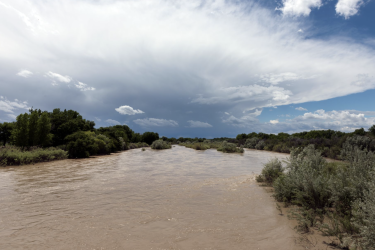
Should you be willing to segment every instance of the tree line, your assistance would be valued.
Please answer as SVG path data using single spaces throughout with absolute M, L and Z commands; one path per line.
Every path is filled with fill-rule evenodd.
M 11 145 L 19 147 L 23 150 L 28 150 L 33 147 L 47 148 L 48 147 L 56 147 L 68 151 L 70 158 L 80 158 L 100 154 L 107 154 L 118 151 L 149 145 L 154 141 L 159 139 L 159 134 L 154 132 L 136 133 L 126 125 L 120 125 L 105 127 L 95 128 L 95 122 L 84 119 L 77 111 L 71 110 L 61 110 L 57 108 L 51 112 L 32 109 L 27 113 L 18 115 L 15 122 L 6 123 L 8 122 L 0 123 L 0 141 L 4 145 Z

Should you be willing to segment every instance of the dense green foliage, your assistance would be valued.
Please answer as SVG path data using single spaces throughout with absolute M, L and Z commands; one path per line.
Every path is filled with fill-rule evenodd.
M 18 116 L 16 121 L 11 132 L 11 140 L 14 145 L 24 148 L 35 146 L 45 147 L 50 145 L 52 140 L 51 128 L 51 124 L 49 116 L 47 112 L 42 112 L 39 110 L 30 110 L 30 114 L 26 113 Z
M 315 227 L 326 235 L 336 237 L 338 246 L 353 249 L 374 249 L 375 235 L 375 213 L 373 209 L 374 202 L 375 182 L 374 174 L 375 168 L 375 157 L 373 153 L 368 151 L 364 145 L 368 140 L 361 136 L 348 137 L 343 146 L 341 154 L 345 162 L 340 163 L 336 162 L 327 163 L 320 151 L 315 149 L 313 145 L 302 148 L 292 149 L 285 173 L 280 165 L 272 161 L 263 169 L 261 176 L 256 179 L 260 181 L 266 181 L 273 184 L 276 200 L 283 202 L 287 205 L 296 205 L 291 215 L 299 220 L 298 230 L 309 231 L 309 227 Z M 266 179 L 270 174 L 272 178 Z
M 182 143 L 179 143 L 180 145 L 197 150 L 204 150 L 212 148 L 214 148 L 225 153 L 243 153 L 244 151 L 242 147 L 237 147 L 237 144 L 233 143 L 230 143 L 226 141 L 205 140 L 201 142 L 197 141 L 186 141 Z
M 172 147 L 171 144 L 165 141 L 161 140 L 156 140 L 151 144 L 151 148 L 154 149 L 160 150 L 163 149 L 170 149 Z
M 148 146 L 159 139 L 159 134 L 152 132 L 136 133 L 126 125 L 119 125 L 95 129 L 95 122 L 83 119 L 81 115 L 76 111 L 55 109 L 52 112 L 30 109 L 28 113 L 21 114 L 17 117 L 15 122 L 9 123 L 0 123 L 0 143 L 3 145 L 10 145 L 20 147 L 16 154 L 25 154 L 16 159 L 24 157 L 28 159 L 29 155 L 46 150 L 46 154 L 49 155 L 51 150 L 47 148 L 52 146 L 68 151 L 69 158 L 79 158 L 88 157 L 92 155 L 99 155 L 108 154 L 118 151 Z M 27 160 L 18 161 L 9 160 L 7 164 L 17 164 L 15 162 L 22 164 L 29 162 L 35 162 L 36 158 L 31 161 Z M 13 146 L 11 151 L 7 150 L 5 151 L 16 152 Z M 60 157 L 54 157 L 54 159 L 60 159 Z M 34 147 L 38 147 L 37 152 Z M 41 161 L 45 161 L 42 156 Z M 176 142 L 176 138 L 172 141 Z
M 12 131 L 14 127 L 14 123 L 10 123 L 4 122 L 5 123 L 0 123 L 0 140 L 4 146 L 9 142 L 10 142 L 11 134 L 12 136 Z
M 304 148 L 311 144 L 315 145 L 315 148 L 320 150 L 323 156 L 334 159 L 342 159 L 341 150 L 347 138 L 362 138 L 362 140 L 366 140 L 366 148 L 370 151 L 375 151 L 375 126 L 374 124 L 367 133 L 363 128 L 358 129 L 351 133 L 344 133 L 339 131 L 327 130 L 315 130 L 307 132 L 295 133 L 290 135 L 286 133 L 273 134 L 257 133 L 253 132 L 248 134 L 241 134 L 237 135 L 235 143 L 239 146 L 243 146 L 245 148 L 272 151 L 276 152 L 289 153 L 293 148 L 300 147 Z
M 264 182 L 268 184 L 273 184 L 274 181 L 283 174 L 284 170 L 281 161 L 276 158 L 274 159 L 273 159 L 264 165 L 264 169 L 263 167 L 262 172 L 259 176 L 258 175 L 256 180 L 259 182 Z
M 44 149 L 35 147 L 31 148 L 27 151 L 20 150 L 22 149 L 14 146 L 5 146 L 0 148 L 0 166 L 18 165 L 22 165 L 35 163 L 40 162 L 45 162 L 55 160 L 66 159 L 68 156 L 67 152 L 61 149 L 55 148 L 46 148 Z
M 150 145 L 154 142 L 154 141 L 159 140 L 159 135 L 158 133 L 150 132 L 147 132 L 143 133 L 143 134 L 141 138 L 142 142 L 144 142 Z

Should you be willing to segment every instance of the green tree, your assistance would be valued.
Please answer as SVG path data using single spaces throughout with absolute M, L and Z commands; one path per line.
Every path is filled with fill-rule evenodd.
M 39 115 L 37 111 L 31 111 L 29 119 L 29 141 L 28 145 L 31 146 L 39 145 L 38 144 L 38 132 L 37 134 L 38 125 Z
M 374 125 L 370 127 L 369 130 L 370 133 L 375 136 L 375 125 Z
M 12 132 L 13 141 L 16 146 L 23 147 L 28 147 L 29 143 L 29 116 L 26 112 L 25 114 L 20 114 L 16 119 L 15 128 Z
M 142 142 L 144 142 L 150 145 L 155 141 L 159 139 L 159 135 L 158 133 L 150 132 L 145 132 L 144 134 L 143 132 L 142 138 Z
M 4 146 L 5 146 L 7 142 L 9 142 L 11 138 L 12 132 L 13 128 L 14 130 L 15 125 L 14 123 L 10 123 L 4 122 L 5 123 L 0 123 L 0 142 L 1 140 Z
M 37 128 L 37 135 L 39 143 L 39 145 L 40 145 L 44 147 L 50 145 L 52 138 L 52 134 L 50 133 L 51 129 L 51 124 L 49 116 L 47 112 L 43 112 L 40 117 L 38 121 Z
M 69 158 L 85 158 L 97 153 L 99 151 L 99 147 L 98 146 L 95 142 L 95 138 L 92 134 L 83 132 L 84 131 L 78 131 L 73 134 L 69 135 L 65 138 L 65 141 L 67 141 L 67 149 L 69 154 Z

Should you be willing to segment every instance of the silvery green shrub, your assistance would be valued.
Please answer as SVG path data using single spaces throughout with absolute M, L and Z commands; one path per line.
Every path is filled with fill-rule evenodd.
M 320 151 L 316 150 L 312 144 L 302 149 L 299 148 L 292 150 L 289 160 L 286 167 L 286 174 L 277 179 L 274 183 L 275 194 L 274 195 L 277 200 L 296 204 L 308 208 L 318 209 L 327 206 L 329 206 L 331 194 L 327 184 L 330 178 L 326 175 L 322 174 L 326 163 L 325 159 L 321 155 Z
M 163 149 L 170 149 L 171 147 L 171 146 L 168 142 L 161 140 L 157 140 L 155 141 L 151 144 L 151 148 L 154 149 L 160 150 Z
M 358 201 L 356 205 L 357 205 L 357 209 L 355 213 L 355 224 L 359 227 L 360 231 L 360 235 L 362 236 L 360 243 L 363 249 L 374 250 L 375 248 L 375 175 L 373 172 L 371 180 L 368 184 L 369 190 L 364 194 L 363 201 Z
M 265 140 L 262 140 L 260 141 L 256 144 L 255 149 L 259 150 L 263 150 L 266 145 L 267 144 L 263 141 Z
M 246 148 L 254 149 L 256 145 L 257 145 L 260 140 L 259 138 L 255 137 L 247 139 L 244 145 L 245 149 Z
M 279 177 L 283 174 L 284 170 L 284 169 L 280 160 L 276 158 L 274 158 L 264 165 L 264 167 L 262 170 L 261 174 L 257 177 L 257 181 L 260 182 L 267 182 L 265 183 L 271 184 Z
M 348 137 L 342 146 L 342 148 L 340 156 L 342 160 L 352 161 L 351 160 L 351 158 L 355 157 L 356 153 L 355 150 L 356 148 L 360 150 L 368 150 L 370 145 L 372 141 L 370 137 L 365 136 L 361 136 L 355 135 L 356 136 Z
M 236 144 L 232 143 L 228 143 L 227 141 L 223 141 L 217 150 L 220 151 L 227 153 L 242 153 L 244 152 L 243 148 L 238 148 Z

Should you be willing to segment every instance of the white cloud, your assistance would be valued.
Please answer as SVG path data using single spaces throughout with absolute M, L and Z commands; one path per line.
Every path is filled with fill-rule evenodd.
M 312 8 L 320 8 L 322 5 L 322 0 L 283 0 L 283 6 L 282 8 L 278 8 L 276 9 L 282 11 L 283 14 L 289 16 L 308 16 L 310 13 Z
M 116 120 L 110 119 L 108 119 L 105 121 L 111 125 L 121 125 L 121 123 Z
M 13 114 L 7 114 L 7 116 L 13 120 L 15 120 L 17 116 Z
M 16 74 L 25 78 L 27 78 L 31 76 L 32 75 L 34 74 L 30 71 L 28 70 L 22 70 Z
M 131 115 L 140 114 L 144 113 L 144 112 L 138 109 L 139 110 L 134 109 L 131 107 L 127 105 L 123 105 L 125 106 L 119 106 L 121 107 L 114 109 L 121 114 L 126 115 Z
M 274 106 L 272 103 L 274 102 L 280 105 L 287 102 L 292 92 L 281 87 L 271 85 L 267 87 L 254 84 L 255 85 L 233 87 L 223 88 L 216 90 L 216 96 L 210 97 L 206 97 L 200 96 L 192 100 L 192 103 L 208 104 L 225 103 L 231 103 L 251 101 L 260 102 L 265 101 L 267 104 L 264 106 Z M 256 108 L 257 107 L 252 107 L 248 109 Z
M 224 118 L 223 117 L 222 122 L 225 123 L 232 125 L 236 127 L 246 127 L 250 126 L 255 123 L 259 123 L 259 121 L 257 118 L 262 112 L 262 110 L 255 109 L 252 113 L 249 113 L 239 118 L 236 117 L 232 115 L 228 118 Z
M 354 110 L 349 111 L 345 110 L 339 111 L 332 111 L 318 110 L 314 112 L 308 112 L 303 115 L 283 121 L 276 120 L 272 120 L 268 123 L 261 123 L 256 117 L 252 117 L 252 119 L 246 119 L 246 117 L 237 118 L 231 117 L 230 121 L 222 120 L 236 127 L 249 128 L 253 131 L 261 131 L 269 133 L 275 133 L 275 128 L 274 124 L 277 124 L 277 131 L 281 131 L 291 133 L 313 130 L 325 130 L 329 129 L 342 131 L 345 132 L 351 132 L 362 127 L 366 129 L 375 124 L 375 117 L 371 117 L 375 112 L 358 111 Z
M 160 127 L 163 126 L 170 126 L 174 127 L 179 125 L 178 124 L 176 121 L 172 120 L 161 119 L 153 118 L 146 118 L 144 119 L 139 119 L 132 121 L 135 123 L 143 127 L 147 127 L 156 126 Z
M 277 119 L 275 120 L 270 120 L 270 123 L 273 124 L 278 124 L 279 122 Z
M 15 99 L 14 101 L 10 101 L 6 98 L 2 96 L 1 95 L 0 106 L 0 110 L 9 113 L 14 113 L 15 110 L 20 109 L 25 109 L 27 110 L 31 108 L 27 105 L 27 102 L 20 102 L 19 100 Z
M 98 117 L 94 117 L 96 121 L 100 122 L 103 121 L 99 118 Z
M 63 76 L 57 73 L 55 73 L 50 71 L 44 75 L 50 78 L 55 81 L 58 81 L 64 83 L 70 83 L 72 79 L 70 76 Z
M 94 91 L 95 89 L 94 87 L 90 87 L 86 84 L 81 82 L 79 82 L 76 84 L 74 85 L 79 89 L 81 90 L 79 91 Z
M 210 124 L 205 122 L 197 121 L 189 120 L 188 122 L 190 125 L 190 127 L 195 128 L 207 128 L 214 127 Z
M 349 19 L 352 16 L 357 14 L 359 10 L 359 9 L 364 3 L 364 1 L 362 0 L 339 0 L 337 4 L 336 5 L 336 12 L 337 14 L 345 17 L 345 19 Z
M 284 72 L 286 73 L 274 74 L 273 73 L 262 75 L 261 74 L 260 79 L 265 82 L 275 85 L 286 81 L 293 81 L 301 79 L 311 79 L 315 77 L 311 76 L 309 77 L 297 75 L 296 73 L 288 72 Z
M 226 112 L 225 113 L 226 115 L 230 115 L 230 113 Z
M 306 111 L 308 110 L 302 107 L 298 107 L 294 109 L 297 109 L 295 110 L 302 111 Z

